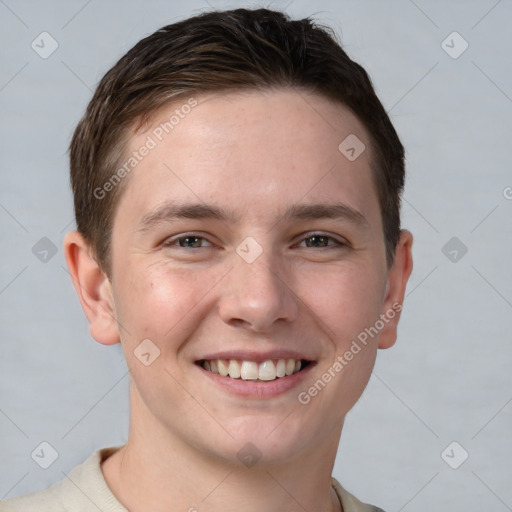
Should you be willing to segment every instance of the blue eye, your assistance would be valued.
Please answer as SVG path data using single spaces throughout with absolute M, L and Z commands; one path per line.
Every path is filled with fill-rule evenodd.
M 170 246 L 176 246 L 182 248 L 201 248 L 201 241 L 205 241 L 207 240 L 203 237 L 192 235 L 186 235 L 167 242 L 163 245 Z
M 307 242 L 306 243 L 307 248 L 316 247 L 322 248 L 337 246 L 345 246 L 346 244 L 330 236 L 325 235 L 318 233 L 314 233 L 303 239 L 303 241 L 308 241 L 308 240 L 313 242 L 309 246 Z M 335 242 L 330 244 L 329 245 L 329 241 Z
M 163 245 L 167 247 L 173 247 L 191 249 L 195 249 L 204 248 L 212 245 L 205 237 L 197 236 L 193 234 L 187 234 L 183 236 L 168 240 Z M 330 236 L 319 233 L 313 233 L 301 240 L 300 244 L 306 242 L 306 248 L 319 248 L 342 247 L 347 246 L 347 244 Z M 202 245 L 205 241 L 208 245 Z

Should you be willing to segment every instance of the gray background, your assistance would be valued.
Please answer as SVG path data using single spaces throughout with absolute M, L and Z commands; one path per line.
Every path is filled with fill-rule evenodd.
M 407 149 L 408 173 L 402 223 L 415 234 L 414 263 L 396 347 L 380 353 L 367 390 L 348 416 L 333 474 L 356 496 L 391 511 L 464 510 L 512 511 L 511 462 L 512 388 L 511 384 L 512 342 L 512 204 L 511 139 L 512 99 L 511 42 L 512 2 L 491 0 L 456 2 L 416 0 L 374 1 L 285 1 L 264 4 L 284 9 L 293 17 L 312 16 L 336 29 L 348 53 L 366 68 Z M 61 478 L 96 449 L 125 443 L 128 433 L 128 375 L 120 347 L 105 347 L 93 341 L 65 267 L 61 244 L 66 231 L 74 227 L 66 154 L 71 134 L 101 76 L 139 39 L 164 25 L 205 10 L 262 4 L 196 0 L 183 4 L 169 1 L 28 1 L 0 0 L 0 58 L 1 152 L 0 220 L 2 239 L 0 265 L 0 500 L 44 488 Z M 58 451 L 58 459 L 46 470 L 35 463 L 30 454 L 45 440 Z M 42 31 L 48 31 L 60 46 L 45 60 L 30 47 Z M 57 253 L 44 255 L 44 236 L 56 245 Z M 457 59 L 464 42 L 453 36 L 441 44 L 455 30 L 470 46 Z M 441 454 L 452 441 L 459 443 L 447 450 L 444 460 Z M 456 469 L 451 468 L 461 462 L 466 451 L 470 457 Z M 453 236 L 459 240 L 443 249 Z

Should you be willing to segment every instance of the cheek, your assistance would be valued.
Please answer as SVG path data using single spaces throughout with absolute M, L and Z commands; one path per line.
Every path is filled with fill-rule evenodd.
M 211 272 L 198 272 L 188 268 L 182 269 L 176 268 L 164 263 L 159 263 L 151 265 L 133 265 L 127 269 L 126 274 L 131 276 L 120 285 L 121 306 L 118 312 L 118 319 L 125 324 L 126 328 L 130 333 L 131 343 L 147 338 L 152 339 L 163 350 L 172 338 L 178 339 L 181 333 L 193 328 L 193 324 L 198 322 L 197 314 L 208 290 L 212 288 L 216 281 Z
M 366 328 L 375 323 L 379 316 L 382 303 L 382 276 L 370 265 L 353 264 L 341 267 L 317 274 L 309 278 L 309 283 L 313 282 L 314 286 L 303 286 L 302 298 L 327 327 L 331 337 L 336 343 L 337 353 L 353 340 Z
M 319 392 L 311 402 L 314 413 L 324 418 L 326 425 L 336 424 L 339 420 L 340 415 L 344 416 L 355 404 L 367 386 L 376 358 L 378 337 L 370 337 L 365 330 L 374 325 L 380 314 L 382 299 L 380 288 L 382 281 L 380 274 L 367 265 L 348 265 L 335 272 L 330 272 L 323 277 L 317 275 L 314 302 L 310 307 L 314 308 L 315 316 L 320 318 L 323 325 L 323 333 L 330 338 L 332 351 L 330 357 L 322 366 L 319 380 L 327 380 L 326 391 Z M 311 382 L 311 391 L 315 393 L 316 382 Z
M 118 321 L 123 328 L 122 347 L 129 370 L 139 394 L 147 404 L 151 404 L 152 410 L 157 411 L 161 406 L 161 396 L 165 394 L 178 400 L 182 391 L 173 378 L 176 370 L 176 356 L 185 340 L 192 334 L 198 323 L 196 307 L 205 293 L 202 288 L 208 283 L 202 283 L 192 272 L 179 270 L 163 264 L 144 265 L 135 263 L 124 268 L 124 274 L 127 278 L 117 282 L 117 291 L 119 306 L 116 311 Z

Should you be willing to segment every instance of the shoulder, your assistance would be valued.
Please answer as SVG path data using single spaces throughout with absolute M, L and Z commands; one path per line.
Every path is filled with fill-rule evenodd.
M 64 478 L 46 489 L 3 501 L 0 501 L 0 512 L 85 512 L 101 510 L 105 512 L 126 512 L 110 491 L 103 477 L 101 470 L 100 462 L 120 448 L 114 447 L 97 450 L 82 463 L 77 466 Z
M 362 502 L 355 497 L 342 487 L 338 481 L 333 477 L 331 479 L 332 486 L 336 492 L 339 498 L 343 508 L 343 512 L 384 512 L 382 509 Z
M 5 500 L 0 502 L 0 512 L 66 512 L 65 504 L 61 499 L 67 494 L 63 488 L 63 483 L 61 480 L 45 490 L 34 492 L 18 497 Z

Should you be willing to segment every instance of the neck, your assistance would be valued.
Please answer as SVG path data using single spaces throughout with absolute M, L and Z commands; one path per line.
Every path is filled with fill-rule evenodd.
M 236 460 L 222 459 L 216 454 L 185 442 L 178 436 L 164 427 L 142 407 L 134 415 L 136 404 L 131 394 L 131 415 L 129 440 L 121 449 L 103 462 L 101 468 L 108 486 L 121 504 L 131 512 L 166 512 L 173 510 L 188 512 L 239 510 L 254 512 L 264 510 L 286 512 L 303 512 L 308 509 L 323 512 L 342 511 L 339 500 L 331 486 L 331 476 L 342 426 L 296 458 L 264 464 L 259 462 L 251 467 L 245 467 Z

